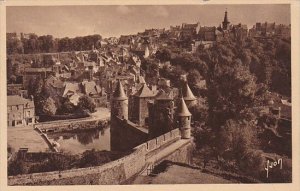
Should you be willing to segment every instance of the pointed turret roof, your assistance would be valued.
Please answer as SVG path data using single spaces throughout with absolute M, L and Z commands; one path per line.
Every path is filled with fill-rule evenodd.
M 195 100 L 197 99 L 192 92 L 188 84 L 189 83 L 185 83 L 185 85 L 183 89 L 182 95 L 184 100 L 191 101 Z
M 186 104 L 183 98 L 181 97 L 179 101 L 178 110 L 178 111 L 177 115 L 181 117 L 185 117 L 190 116 L 192 115 L 188 109 Z
M 149 89 L 147 85 L 144 83 L 140 89 L 134 94 L 134 96 L 141 97 L 152 97 L 154 96 L 153 92 Z
M 113 99 L 116 100 L 124 100 L 128 99 L 128 98 L 125 93 L 123 86 L 120 80 L 119 79 L 115 90 L 113 94 Z

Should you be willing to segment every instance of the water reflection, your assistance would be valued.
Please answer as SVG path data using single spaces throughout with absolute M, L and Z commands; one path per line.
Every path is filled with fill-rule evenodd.
M 109 128 L 103 128 L 101 129 L 92 129 L 81 131 L 74 132 L 56 133 L 48 134 L 48 137 L 52 140 L 57 141 L 60 145 L 59 151 L 60 150 L 68 153 L 75 154 L 81 153 L 87 150 L 91 149 L 102 150 L 110 150 L 110 132 Z

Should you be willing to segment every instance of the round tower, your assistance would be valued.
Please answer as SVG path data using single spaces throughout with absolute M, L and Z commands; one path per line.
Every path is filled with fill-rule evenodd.
M 179 127 L 181 134 L 181 138 L 183 139 L 187 139 L 191 138 L 191 113 L 190 113 L 184 100 L 183 97 L 181 97 L 179 102 L 177 114 L 179 123 Z
M 124 119 L 128 119 L 128 98 L 125 93 L 123 86 L 120 81 L 121 80 L 118 80 L 116 88 L 114 92 L 113 91 L 112 100 L 111 113 L 111 117 L 118 117 Z
M 111 102 L 111 116 L 110 131 L 111 139 L 110 137 L 110 142 L 111 150 L 114 151 L 118 150 L 122 150 L 122 140 L 123 130 L 122 121 L 119 119 L 128 119 L 128 99 L 125 93 L 122 85 L 120 81 L 118 81 L 116 88 L 112 95 Z

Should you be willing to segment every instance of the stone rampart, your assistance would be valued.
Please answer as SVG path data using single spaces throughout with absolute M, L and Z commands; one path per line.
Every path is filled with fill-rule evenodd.
M 175 129 L 163 135 L 148 141 L 139 145 L 134 148 L 132 153 L 126 156 L 114 161 L 104 164 L 104 165 L 86 168 L 72 169 L 71 170 L 37 173 L 23 175 L 13 176 L 8 177 L 8 184 L 11 185 L 70 185 L 93 184 L 97 185 L 101 184 L 103 185 L 108 184 L 112 185 L 117 184 L 121 184 L 130 178 L 139 173 L 145 168 L 147 161 L 147 153 L 152 152 L 160 148 L 162 148 L 166 145 L 180 139 L 179 129 Z M 168 156 L 168 160 L 174 159 L 175 162 L 180 161 L 187 161 L 186 157 L 187 157 L 188 150 L 185 148 L 181 149 L 177 148 L 172 155 Z

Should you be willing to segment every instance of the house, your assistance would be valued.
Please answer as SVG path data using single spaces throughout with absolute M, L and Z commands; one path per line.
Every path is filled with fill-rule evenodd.
M 212 27 L 202 26 L 204 27 L 200 27 L 198 35 L 198 38 L 203 41 L 216 41 L 216 29 L 217 31 L 216 27 Z
M 181 39 L 193 38 L 194 37 L 199 33 L 200 25 L 199 21 L 198 23 L 194 24 L 189 24 L 183 23 L 181 29 Z
M 7 96 L 7 122 L 9 127 L 13 127 L 20 126 L 30 125 L 35 123 L 35 109 L 33 100 L 23 98 L 23 97 L 16 95 L 10 95 L 12 96 Z
M 106 100 L 107 102 L 105 90 L 106 89 L 102 88 L 93 81 L 84 81 L 80 83 L 65 82 L 64 90 L 63 93 L 62 97 L 68 98 L 71 103 L 76 106 L 78 104 L 80 96 L 86 95 L 93 99 L 96 105 L 96 107 L 100 107 L 106 105 Z

